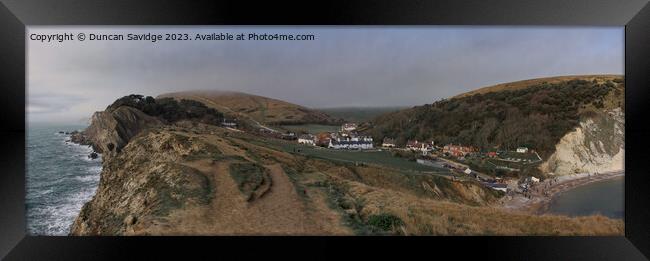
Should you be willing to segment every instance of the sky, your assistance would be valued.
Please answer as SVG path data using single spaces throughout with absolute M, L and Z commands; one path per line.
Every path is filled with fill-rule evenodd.
M 424 104 L 489 85 L 541 77 L 586 74 L 624 74 L 624 27 L 504 27 L 488 26 L 296 27 L 247 27 L 241 26 L 219 27 L 108 27 L 29 26 L 27 36 L 27 118 L 29 122 L 85 123 L 93 112 L 103 110 L 117 98 L 134 93 L 155 96 L 163 93 L 187 90 L 224 90 L 237 91 L 274 98 L 313 108 L 413 106 Z M 258 33 L 313 34 L 316 38 L 311 41 L 148 41 L 81 41 L 45 42 L 30 39 L 31 34 L 79 33 L 98 34 L 188 33 L 192 39 L 196 33 Z

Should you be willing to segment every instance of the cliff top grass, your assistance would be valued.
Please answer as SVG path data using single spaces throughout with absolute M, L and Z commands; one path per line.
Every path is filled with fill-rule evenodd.
M 249 202 L 261 196 L 265 191 L 257 191 L 262 189 L 264 185 L 270 186 L 271 179 L 268 174 L 268 170 L 262 166 L 254 163 L 245 162 L 236 162 L 230 164 L 229 171 L 230 174 L 237 184 L 239 189 Z

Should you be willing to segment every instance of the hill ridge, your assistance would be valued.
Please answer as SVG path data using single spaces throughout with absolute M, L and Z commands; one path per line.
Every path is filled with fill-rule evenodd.
M 528 81 L 519 81 L 509 93 L 482 88 L 484 95 L 473 95 L 481 92 L 473 91 L 449 99 L 445 99 L 407 109 L 378 116 L 365 125 L 363 131 L 377 140 L 387 137 L 396 139 L 398 145 L 406 144 L 407 140 L 432 140 L 440 144 L 456 143 L 473 145 L 481 149 L 529 147 L 538 151 L 542 158 L 546 158 L 555 151 L 555 146 L 563 136 L 578 126 L 581 119 L 589 116 L 590 112 L 602 113 L 607 110 L 624 107 L 624 83 L 622 76 L 593 76 L 575 76 L 532 79 Z M 557 83 L 540 84 L 549 79 L 555 79 Z
M 323 123 L 338 123 L 338 121 L 329 115 L 317 110 L 282 100 L 259 95 L 236 91 L 218 90 L 194 90 L 190 91 L 172 92 L 158 95 L 158 98 L 170 97 L 180 99 L 190 99 L 200 101 L 208 106 L 230 114 L 235 117 L 248 118 L 260 123 L 275 125 L 290 124 Z
M 553 76 L 521 80 L 509 82 L 504 82 L 479 88 L 468 92 L 461 93 L 449 98 L 460 98 L 469 96 L 480 93 L 496 92 L 500 91 L 525 89 L 533 86 L 537 84 L 541 84 L 545 82 L 550 84 L 579 79 L 590 81 L 594 79 L 611 80 L 618 78 L 623 78 L 623 75 L 615 74 L 589 74 L 585 75 L 571 75 Z

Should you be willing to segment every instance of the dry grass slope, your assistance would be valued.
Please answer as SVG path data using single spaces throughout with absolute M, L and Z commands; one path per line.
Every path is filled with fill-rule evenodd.
M 348 192 L 355 200 L 365 202 L 363 209 L 360 214 L 363 218 L 380 214 L 387 214 L 395 216 L 402 220 L 403 225 L 395 228 L 395 233 L 405 235 L 561 235 L 565 236 L 574 235 L 624 235 L 624 224 L 622 220 L 615 220 L 600 216 L 592 216 L 571 218 L 563 216 L 545 215 L 540 216 L 505 210 L 497 207 L 485 206 L 472 207 L 464 204 L 418 197 L 406 193 L 370 187 L 356 182 L 347 182 Z
M 222 91 L 189 91 L 185 92 L 178 92 L 159 95 L 157 98 L 170 97 L 196 100 L 225 113 L 232 115 L 247 117 L 261 123 L 272 124 L 291 124 L 314 123 L 320 123 L 327 122 L 332 120 L 330 116 L 324 113 L 291 103 L 275 99 L 238 92 Z
M 595 79 L 600 82 L 605 82 L 608 80 L 612 80 L 623 77 L 621 75 L 575 75 L 571 76 L 561 76 L 541 78 L 531 79 L 499 84 L 491 86 L 481 88 L 468 92 L 457 95 L 451 98 L 460 98 L 469 96 L 480 93 L 482 94 L 492 92 L 496 92 L 506 90 L 515 90 L 524 89 L 535 85 L 544 83 L 553 84 L 577 79 L 589 81 L 593 81 Z
M 599 216 L 574 218 L 558 216 L 539 216 L 506 210 L 496 206 L 497 195 L 475 184 L 457 182 L 404 172 L 384 167 L 347 164 L 303 156 L 279 150 L 267 145 L 264 139 L 251 134 L 198 123 L 178 122 L 173 125 L 159 127 L 140 134 L 132 139 L 121 154 L 106 164 L 98 193 L 83 209 L 73 229 L 74 235 L 336 235 L 369 234 L 426 235 L 623 235 L 623 222 Z

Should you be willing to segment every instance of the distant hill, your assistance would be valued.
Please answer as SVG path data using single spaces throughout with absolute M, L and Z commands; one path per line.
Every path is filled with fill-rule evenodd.
M 335 123 L 338 121 L 325 113 L 298 105 L 283 101 L 266 97 L 239 92 L 223 91 L 189 91 L 185 92 L 176 92 L 159 95 L 158 98 L 170 97 L 182 99 L 189 99 L 199 101 L 210 107 L 214 108 L 225 113 L 251 119 L 261 123 L 275 125 L 286 124 L 327 123 Z
M 327 114 L 334 117 L 342 119 L 348 122 L 355 122 L 360 123 L 369 121 L 378 116 L 387 113 L 401 110 L 406 108 L 404 107 L 341 107 L 339 108 L 322 108 L 318 110 Z
M 432 103 L 382 115 L 372 120 L 363 131 L 379 140 L 385 137 L 396 138 L 398 143 L 403 145 L 408 139 L 426 140 L 431 139 L 440 144 L 452 143 L 478 146 L 483 149 L 498 148 L 512 149 L 518 146 L 527 146 L 537 150 L 542 157 L 547 157 L 554 152 L 555 146 L 563 136 L 577 127 L 581 118 L 592 113 L 617 108 L 624 108 L 624 82 L 622 76 L 605 75 L 599 76 L 570 76 L 536 79 L 503 84 L 484 88 Z
M 604 82 L 608 80 L 612 81 L 616 79 L 621 79 L 621 75 L 576 75 L 572 76 L 562 76 L 539 78 L 512 82 L 499 84 L 478 89 L 468 92 L 457 95 L 452 98 L 460 98 L 470 96 L 476 94 L 482 93 L 495 92 L 506 90 L 514 91 L 520 89 L 528 88 L 532 86 L 546 83 L 549 84 L 555 84 L 572 80 L 581 80 L 592 81 L 595 79 L 600 82 Z

